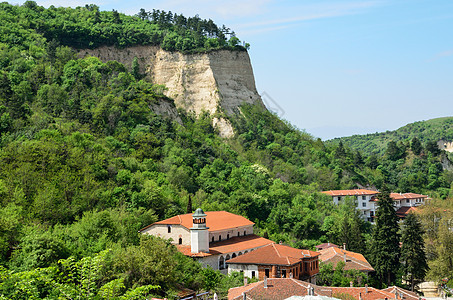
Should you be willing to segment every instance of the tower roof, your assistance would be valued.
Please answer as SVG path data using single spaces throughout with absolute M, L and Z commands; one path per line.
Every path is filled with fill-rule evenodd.
M 194 217 L 205 217 L 207 216 L 201 208 L 197 208 L 194 213 L 193 216 Z

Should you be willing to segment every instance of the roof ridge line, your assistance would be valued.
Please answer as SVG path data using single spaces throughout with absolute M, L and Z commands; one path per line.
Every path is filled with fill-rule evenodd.
M 282 257 L 279 252 L 277 248 L 275 247 L 276 243 L 272 244 L 272 245 L 276 252 L 279 257 Z

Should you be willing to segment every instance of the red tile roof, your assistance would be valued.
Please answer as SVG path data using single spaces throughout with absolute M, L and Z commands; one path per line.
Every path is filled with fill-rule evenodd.
M 226 262 L 229 263 L 244 264 L 267 265 L 284 265 L 286 266 L 293 265 L 299 262 L 304 258 L 316 257 L 321 254 L 318 252 L 307 250 L 302 250 L 283 245 L 273 243 L 248 253 L 229 260 Z
M 415 293 L 396 287 L 391 287 L 381 290 L 371 287 L 325 287 L 319 286 L 295 279 L 285 278 L 271 278 L 267 280 L 267 288 L 264 288 L 264 280 L 244 286 L 228 289 L 228 300 L 238 299 L 242 299 L 242 293 L 246 293 L 248 299 L 286 299 L 292 296 L 306 296 L 309 284 L 313 288 L 314 295 L 341 298 L 341 295 L 349 295 L 358 300 L 379 300 L 383 299 L 412 300 L 418 300 L 419 298 Z M 399 294 L 395 298 L 395 289 Z M 403 299 L 401 299 L 401 292 L 403 295 Z
M 381 290 L 384 291 L 392 293 L 394 296 L 396 291 L 397 294 L 398 292 L 398 297 L 401 298 L 400 295 L 402 294 L 404 300 L 417 300 L 421 298 L 414 292 L 412 292 L 408 290 L 403 289 L 399 287 L 393 286 Z
M 331 247 L 319 251 L 321 254 L 319 258 L 323 263 L 333 263 L 334 270 L 338 262 L 343 261 L 346 254 L 346 260 L 344 269 L 347 270 L 354 269 L 366 272 L 375 271 L 362 254 L 349 251 L 345 250 L 335 247 Z
M 182 253 L 187 256 L 194 257 L 204 257 L 213 255 L 224 254 L 235 252 L 238 252 L 261 247 L 274 243 L 274 242 L 265 238 L 252 234 L 244 236 L 229 238 L 231 239 L 215 242 L 210 242 L 209 253 L 191 253 L 191 247 L 186 245 L 177 245 L 178 250 Z
M 427 198 L 429 197 L 426 195 L 411 193 L 403 193 L 405 194 L 397 193 L 390 193 L 390 197 L 394 200 L 410 199 Z
M 389 292 L 371 287 L 366 288 L 364 287 L 331 287 L 332 291 L 332 297 L 336 297 L 336 295 L 343 294 L 347 294 L 353 297 L 357 300 L 367 300 L 390 299 L 394 299 L 395 295 Z
M 308 286 L 313 287 L 315 295 L 327 296 L 331 296 L 331 291 L 329 287 L 323 287 L 314 285 L 307 282 L 289 278 L 269 278 L 267 281 L 267 288 L 264 288 L 264 281 L 261 281 L 244 286 L 232 288 L 228 291 L 228 300 L 238 299 L 242 299 L 242 293 L 246 293 L 248 299 L 269 299 L 282 300 L 295 295 L 302 296 L 307 296 Z
M 354 189 L 352 190 L 336 190 L 324 191 L 321 193 L 327 194 L 331 196 L 349 196 L 368 195 L 374 195 L 380 193 L 377 191 L 375 191 L 363 189 Z
M 325 243 L 315 246 L 316 247 L 318 251 L 324 249 L 332 247 L 337 247 L 338 249 L 338 245 L 336 245 L 332 243 L 328 242 L 330 243 Z
M 224 211 L 209 211 L 204 213 L 208 216 L 206 216 L 206 226 L 209 227 L 209 232 L 210 232 L 246 226 L 253 225 L 255 224 L 244 217 Z M 193 226 L 193 221 L 192 214 L 185 214 L 181 215 L 178 215 L 171 218 L 156 222 L 141 229 L 138 231 L 140 232 L 156 224 L 171 225 L 181 225 L 189 229 Z
M 412 213 L 417 211 L 417 208 L 415 207 L 403 207 L 405 206 L 401 207 L 396 211 L 396 215 L 400 218 L 404 218 L 405 217 L 410 213 L 412 212 Z

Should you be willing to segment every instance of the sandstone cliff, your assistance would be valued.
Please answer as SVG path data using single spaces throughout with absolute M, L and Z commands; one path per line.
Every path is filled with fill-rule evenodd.
M 190 54 L 184 54 L 177 52 L 168 52 L 159 47 L 147 46 L 136 46 L 123 49 L 118 49 L 110 47 L 83 50 L 78 53 L 82 57 L 88 55 L 98 57 L 103 61 L 116 60 L 130 68 L 134 57 L 138 58 L 141 71 L 151 78 L 155 84 L 164 84 L 168 89 L 165 94 L 174 99 L 176 107 L 195 112 L 198 115 L 204 111 L 214 114 L 220 110 L 229 115 L 239 113 L 239 106 L 244 103 L 264 105 L 256 89 L 253 73 L 248 53 L 244 51 L 233 51 L 223 50 L 206 53 Z M 228 120 L 224 118 L 215 118 L 213 124 L 219 128 L 221 136 L 228 137 L 234 135 L 232 127 Z M 168 115 L 174 115 L 174 112 L 168 112 Z

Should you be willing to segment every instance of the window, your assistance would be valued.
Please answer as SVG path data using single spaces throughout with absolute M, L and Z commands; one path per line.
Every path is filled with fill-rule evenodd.
M 217 240 L 221 241 L 221 235 L 219 235 L 219 239 Z
M 286 270 L 282 270 L 282 278 L 286 278 Z
M 406 199 L 406 203 L 410 203 L 410 200 L 408 199 Z
M 366 207 L 366 202 L 362 202 L 362 207 Z
M 240 232 L 238 230 L 237 236 L 239 237 L 240 236 Z
M 246 231 L 244 231 L 244 237 L 246 235 Z
M 229 234 L 227 234 L 227 239 L 229 239 Z
M 213 235 L 212 237 L 212 241 L 213 243 L 215 239 Z
M 183 244 L 182 243 L 182 238 L 179 238 L 179 245 Z
M 232 258 L 235 258 L 236 256 L 236 254 L 234 252 L 232 255 Z
M 251 276 L 253 278 L 255 278 L 255 271 L 252 271 Z
M 366 200 L 366 196 L 362 196 L 362 200 Z
M 224 259 L 222 255 L 219 260 L 219 267 L 220 271 L 222 269 L 224 269 Z
M 167 228 L 168 233 L 171 233 L 171 225 L 168 225 Z
M 265 269 L 265 275 L 268 279 L 269 278 L 270 270 L 271 269 Z

